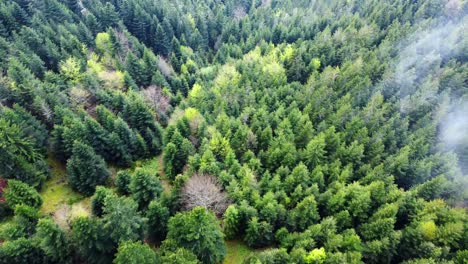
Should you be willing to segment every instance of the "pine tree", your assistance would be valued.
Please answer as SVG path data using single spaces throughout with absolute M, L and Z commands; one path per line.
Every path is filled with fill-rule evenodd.
M 159 197 L 162 192 L 162 186 L 160 181 L 157 175 L 151 175 L 147 172 L 140 168 L 138 168 L 135 172 L 131 180 L 130 187 L 130 191 L 134 200 L 138 203 L 140 209 L 145 209 L 151 201 Z
M 166 207 L 159 201 L 154 200 L 150 203 L 146 212 L 146 217 L 148 220 L 148 229 L 149 233 L 148 234 L 150 238 L 154 241 L 162 241 L 166 238 L 167 232 L 167 224 L 170 217 L 170 213 L 168 208 Z
M 50 219 L 40 219 L 37 225 L 37 232 L 35 236 L 39 241 L 39 246 L 45 253 L 49 260 L 50 259 L 52 263 L 71 263 L 71 252 L 70 243 L 64 231 L 60 229 L 60 227 Z
M 78 253 L 81 258 L 86 260 L 90 263 L 110 263 L 114 255 L 114 244 L 109 242 L 108 234 L 104 228 L 102 221 L 98 218 L 84 217 L 81 216 L 73 220 L 71 224 L 72 235 L 72 239 Z
M 183 247 L 190 250 L 204 263 L 218 263 L 222 261 L 226 254 L 226 248 L 223 239 L 224 236 L 215 215 L 202 207 L 197 207 L 188 212 L 179 213 L 170 219 L 168 225 L 169 229 L 167 239 L 172 239 L 178 247 Z
M 73 146 L 72 156 L 67 162 L 67 174 L 72 188 L 86 195 L 92 195 L 97 185 L 103 185 L 106 181 L 110 174 L 106 167 L 106 164 L 102 157 L 96 154 L 92 148 L 78 141 L 76 141 Z
M 4 192 L 4 196 L 9 207 L 13 209 L 18 205 L 22 204 L 30 206 L 38 209 L 42 206 L 43 201 L 41 197 L 37 191 L 32 187 L 25 183 L 15 180 L 8 180 L 8 186 Z
M 138 86 L 142 86 L 144 84 L 145 80 L 145 70 L 142 64 L 135 55 L 131 52 L 130 51 L 127 55 L 125 62 L 125 68 L 132 78 L 136 83 Z

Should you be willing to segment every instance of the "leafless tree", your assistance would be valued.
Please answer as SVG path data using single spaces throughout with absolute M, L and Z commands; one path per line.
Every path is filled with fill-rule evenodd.
M 235 19 L 235 20 L 239 21 L 240 20 L 244 17 L 245 17 L 247 13 L 246 12 L 245 8 L 243 6 L 239 6 L 234 9 L 233 15 Z
M 159 56 L 158 64 L 158 68 L 165 77 L 172 75 L 174 71 L 172 68 L 172 67 L 164 58 L 160 57 Z
M 229 205 L 229 202 L 226 193 L 222 189 L 216 178 L 213 176 L 205 174 L 195 174 L 186 182 L 182 190 L 182 205 L 184 210 L 190 210 L 195 207 L 202 206 L 213 211 L 217 216 L 221 216 Z
M 153 109 L 158 115 L 162 114 L 166 113 L 170 105 L 170 98 L 163 94 L 161 87 L 155 86 L 154 84 L 143 90 L 143 95 L 146 101 Z

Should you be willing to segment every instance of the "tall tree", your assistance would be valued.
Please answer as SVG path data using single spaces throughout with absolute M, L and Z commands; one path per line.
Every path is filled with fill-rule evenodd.
M 168 230 L 168 238 L 174 240 L 179 247 L 183 247 L 192 251 L 202 263 L 218 263 L 222 261 L 226 254 L 226 248 L 223 240 L 224 236 L 219 225 L 218 221 L 213 213 L 202 207 L 197 207 L 190 211 L 177 214 L 169 220 Z
M 92 195 L 97 185 L 103 185 L 106 181 L 110 174 L 106 167 L 106 163 L 102 157 L 96 154 L 92 148 L 78 141 L 76 141 L 73 146 L 72 156 L 67 162 L 67 173 L 70 185 L 77 191 L 86 195 Z

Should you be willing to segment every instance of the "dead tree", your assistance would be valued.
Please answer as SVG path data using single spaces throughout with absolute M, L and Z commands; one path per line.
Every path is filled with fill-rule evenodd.
M 194 174 L 191 178 L 187 180 L 182 190 L 182 205 L 184 210 L 190 210 L 195 207 L 200 206 L 204 207 L 213 211 L 217 216 L 221 216 L 229 205 L 229 202 L 226 193 L 223 191 L 221 186 L 215 177 L 210 175 L 204 174 Z

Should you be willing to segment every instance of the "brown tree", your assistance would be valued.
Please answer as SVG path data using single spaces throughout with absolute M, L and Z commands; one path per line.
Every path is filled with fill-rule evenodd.
M 221 216 L 229 205 L 229 201 L 225 192 L 223 191 L 221 186 L 215 177 L 210 175 L 204 174 L 195 174 L 190 178 L 188 179 L 184 186 L 182 190 L 182 205 L 184 210 L 190 210 L 197 206 L 201 206 L 211 210 L 218 216 Z

